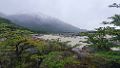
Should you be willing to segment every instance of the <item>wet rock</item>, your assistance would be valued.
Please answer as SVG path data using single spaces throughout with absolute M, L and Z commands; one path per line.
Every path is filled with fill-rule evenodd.
M 34 54 L 38 53 L 38 50 L 34 48 L 29 48 L 24 51 Z

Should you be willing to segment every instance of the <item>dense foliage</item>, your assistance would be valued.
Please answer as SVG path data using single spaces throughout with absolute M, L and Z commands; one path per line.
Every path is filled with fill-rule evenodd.
M 0 19 L 0 68 L 41 68 L 39 67 L 46 68 L 64 68 L 64 65 L 67 64 L 77 64 L 80 62 L 73 58 L 73 53 L 71 52 L 70 51 L 71 48 L 67 46 L 66 45 L 65 47 L 66 43 L 61 43 L 57 41 L 48 41 L 37 39 L 32 38 L 30 34 L 32 33 L 32 32 L 28 30 L 14 24 L 13 24 L 9 21 L 5 19 L 1 18 Z
M 93 32 L 81 33 L 81 35 L 84 35 L 88 37 L 88 41 L 86 42 L 90 43 L 90 47 L 92 47 L 96 50 L 95 51 L 94 55 L 97 57 L 103 57 L 103 58 L 108 60 L 111 65 L 115 66 L 115 67 L 112 68 L 119 68 L 120 66 L 119 67 L 120 63 L 120 50 L 118 51 L 114 50 L 116 51 L 112 50 L 112 48 L 120 48 L 120 43 L 119 45 L 120 41 L 120 29 L 117 27 L 120 27 L 120 15 L 115 15 L 111 17 L 108 18 L 112 20 L 108 21 L 105 21 L 102 23 L 108 26 L 102 27 L 97 28 L 94 32 L 93 30 Z M 115 27 L 110 26 L 112 25 Z M 117 66 L 115 65 L 119 65 Z
M 32 32 L 27 29 L 24 28 L 16 25 L 12 23 L 8 20 L 1 18 L 0 19 L 0 68 L 115 68 L 113 67 L 118 68 L 120 67 L 119 64 L 120 63 L 119 52 L 114 52 L 109 49 L 114 46 L 118 46 L 118 45 L 113 43 L 113 42 L 120 41 L 119 39 L 120 31 L 110 27 L 101 27 L 97 29 L 98 30 L 92 33 L 82 33 L 88 36 L 88 42 L 91 43 L 91 46 L 96 49 L 95 54 L 94 52 L 90 53 L 90 52 L 83 51 L 80 53 L 74 52 L 72 49 L 73 47 L 67 45 L 67 42 L 62 43 L 57 40 L 52 41 L 48 40 L 37 39 L 30 36 L 34 32 Z M 106 38 L 106 35 L 110 35 L 115 36 L 109 39 Z

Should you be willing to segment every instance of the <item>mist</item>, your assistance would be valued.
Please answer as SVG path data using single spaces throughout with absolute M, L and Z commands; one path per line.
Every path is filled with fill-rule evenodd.
M 65 22 L 73 25 L 82 29 L 86 29 L 91 30 L 100 26 L 101 26 L 101 22 L 107 19 L 107 17 L 113 16 L 115 14 L 119 14 L 120 10 L 120 8 L 109 8 L 108 5 L 113 4 L 115 2 L 120 3 L 120 1 L 116 0 L 98 0 L 100 1 L 96 0 L 0 0 L 0 12 L 10 15 L 15 14 L 29 13 L 32 14 L 41 14 L 41 13 L 49 16 L 57 18 Z

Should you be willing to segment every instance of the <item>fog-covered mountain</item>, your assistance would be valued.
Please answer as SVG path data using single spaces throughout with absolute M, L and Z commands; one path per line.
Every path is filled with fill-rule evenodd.
M 10 20 L 16 24 L 30 29 L 35 31 L 42 32 L 40 31 L 47 32 L 77 32 L 86 31 L 82 29 L 80 29 L 64 22 L 52 17 L 41 14 L 37 15 L 39 14 L 19 14 L 17 15 L 10 15 L 6 17 L 6 18 Z
M 0 12 L 0 17 L 4 18 L 7 17 L 5 14 L 1 13 Z

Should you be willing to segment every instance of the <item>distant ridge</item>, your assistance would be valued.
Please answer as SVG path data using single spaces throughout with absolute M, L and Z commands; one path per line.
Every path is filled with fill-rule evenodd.
M 41 31 L 44 32 L 83 32 L 87 30 L 77 28 L 77 27 L 71 25 L 57 19 L 43 14 L 22 14 L 10 15 L 5 17 L 6 16 L 3 14 L 1 15 L 4 15 L 4 17 L 12 21 L 12 22 L 16 24 L 32 30 L 34 31 L 41 32 Z

